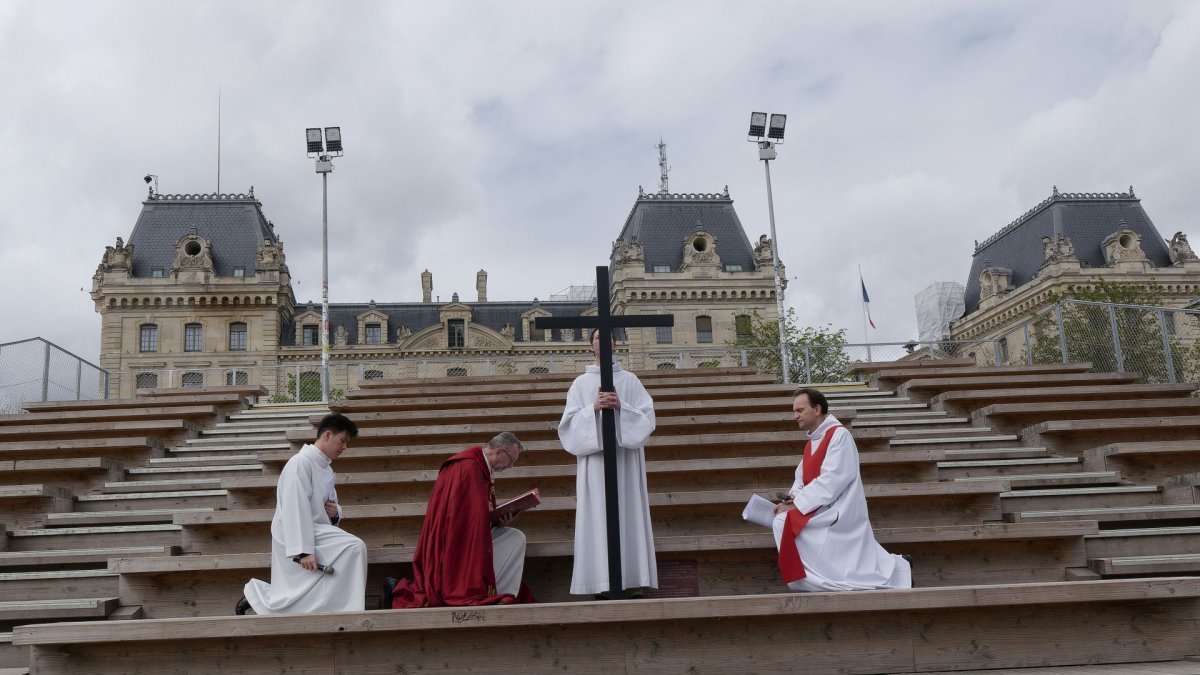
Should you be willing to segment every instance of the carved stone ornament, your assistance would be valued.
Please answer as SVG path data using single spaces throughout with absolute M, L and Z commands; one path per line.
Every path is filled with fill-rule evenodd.
M 1148 260 L 1140 244 L 1140 236 L 1131 229 L 1124 228 L 1108 236 L 1103 243 L 1109 266 L 1124 262 L 1139 262 Z
M 398 328 L 396 332 L 397 341 L 406 339 L 412 335 L 412 331 L 408 328 L 406 324 L 401 324 Z
M 773 249 L 771 240 L 763 233 L 758 241 L 753 250 L 753 257 L 756 269 L 760 268 L 765 265 L 769 265 L 773 263 Z
M 212 272 L 213 268 L 213 261 L 210 243 L 197 235 L 191 234 L 183 237 L 176 244 L 177 254 L 171 268 L 172 272 L 193 269 Z
M 1011 281 L 1011 270 L 995 267 L 988 267 L 981 272 L 979 277 L 980 285 L 980 301 L 994 297 L 1003 295 L 1008 292 Z
M 685 269 L 690 266 L 697 265 L 720 265 L 720 258 L 716 250 L 716 238 L 706 232 L 697 231 L 685 238 L 683 246 L 683 262 L 680 269 Z
M 1071 262 L 1078 263 L 1071 240 L 1066 236 L 1059 234 L 1056 240 L 1048 236 L 1042 238 L 1043 253 L 1044 261 L 1043 266 L 1050 264 L 1062 262 Z
M 644 264 L 644 249 L 636 236 L 629 241 L 618 240 L 616 243 L 616 256 L 615 260 L 617 264 L 628 263 L 640 263 Z
M 115 246 L 106 247 L 98 273 L 102 271 L 125 270 L 131 270 L 131 264 L 134 247 L 132 244 L 125 246 L 122 238 L 117 236 Z
M 511 323 L 507 323 L 500 329 L 500 334 L 507 339 L 511 341 L 515 335 L 515 331 L 514 327 Z
M 1170 258 L 1173 264 L 1178 265 L 1188 261 L 1194 261 L 1198 259 L 1196 255 L 1187 240 L 1187 235 L 1182 232 L 1176 232 L 1174 236 L 1168 242 Z
M 335 330 L 335 344 L 338 346 L 346 346 L 348 343 L 348 330 L 343 326 L 338 325 Z
M 284 263 L 284 255 L 281 247 L 269 238 L 265 238 L 256 255 L 255 268 L 259 271 L 273 271 L 280 270 Z

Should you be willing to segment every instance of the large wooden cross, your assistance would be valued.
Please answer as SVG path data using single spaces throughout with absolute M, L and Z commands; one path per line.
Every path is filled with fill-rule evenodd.
M 639 327 L 671 327 L 675 321 L 673 315 L 612 316 L 610 310 L 609 269 L 605 266 L 597 266 L 596 271 L 598 316 L 540 317 L 534 320 L 538 329 L 599 328 L 599 363 L 601 378 L 601 391 L 614 392 L 612 360 L 613 329 Z M 623 597 L 621 544 L 620 539 L 620 504 L 618 491 L 616 426 L 614 410 L 603 408 L 601 417 L 605 476 L 605 500 L 610 597 L 617 599 Z

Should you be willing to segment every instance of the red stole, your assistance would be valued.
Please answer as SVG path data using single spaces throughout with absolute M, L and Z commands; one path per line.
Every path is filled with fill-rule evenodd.
M 795 542 L 796 538 L 817 510 L 817 508 L 805 515 L 797 508 L 792 508 L 787 514 L 780 544 L 778 563 L 784 582 L 789 583 L 805 578 L 806 573 Z M 834 431 L 843 427 L 833 426 L 826 431 L 816 451 L 812 453 L 812 443 L 810 439 L 806 444 L 801 465 L 802 485 L 807 485 L 819 475 Z

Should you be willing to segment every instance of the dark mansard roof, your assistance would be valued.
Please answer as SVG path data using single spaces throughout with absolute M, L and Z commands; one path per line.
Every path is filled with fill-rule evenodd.
M 646 272 L 653 272 L 656 267 L 667 267 L 672 271 L 678 271 L 682 265 L 684 245 L 690 234 L 703 230 L 716 237 L 716 251 L 724 266 L 739 265 L 743 271 L 754 271 L 753 249 L 735 210 L 727 189 L 722 193 L 644 193 L 639 187 L 639 195 L 618 238 L 627 242 L 636 237 L 643 247 Z

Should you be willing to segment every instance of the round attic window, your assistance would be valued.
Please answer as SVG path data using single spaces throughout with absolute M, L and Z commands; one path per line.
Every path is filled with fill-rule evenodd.
M 184 251 L 187 255 L 195 257 L 201 253 L 202 247 L 198 241 L 193 240 L 187 242 L 184 246 Z
M 692 242 L 693 249 L 698 252 L 702 252 L 706 250 L 708 245 L 707 240 L 703 237 L 696 237 Z
M 1124 234 L 1119 237 L 1118 241 L 1121 247 L 1128 249 L 1133 248 L 1134 240 L 1132 236 L 1128 234 Z

